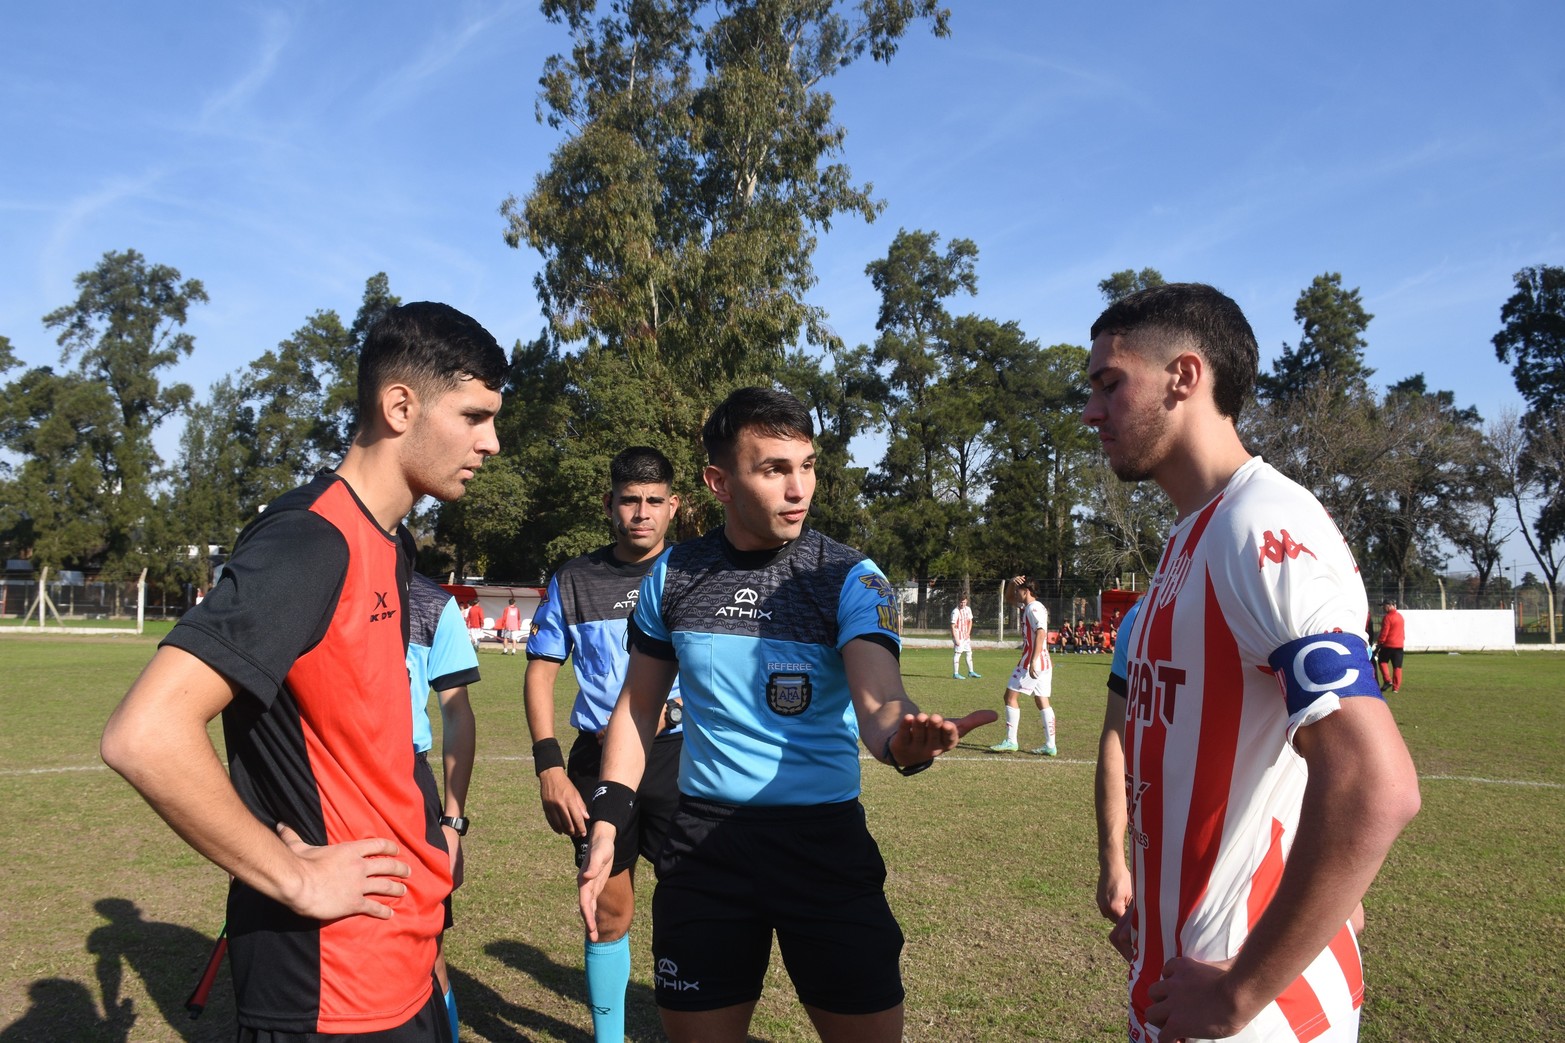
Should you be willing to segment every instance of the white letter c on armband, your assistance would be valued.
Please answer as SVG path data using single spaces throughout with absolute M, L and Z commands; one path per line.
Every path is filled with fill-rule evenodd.
M 1340 656 L 1350 656 L 1351 652 L 1335 642 L 1329 641 L 1317 641 L 1301 647 L 1295 655 L 1293 665 L 1294 678 L 1302 689 L 1311 692 L 1321 692 L 1330 691 L 1350 685 L 1359 678 L 1359 669 L 1347 669 L 1339 678 L 1325 683 L 1317 683 L 1311 680 L 1305 669 L 1305 659 L 1310 653 L 1319 649 L 1330 649 Z

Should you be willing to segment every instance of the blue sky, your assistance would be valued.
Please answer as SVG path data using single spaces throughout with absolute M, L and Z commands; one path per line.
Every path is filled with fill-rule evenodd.
M 1338 270 L 1373 314 L 1366 358 L 1384 384 L 1418 371 L 1488 417 L 1521 402 L 1490 344 L 1518 268 L 1565 261 L 1565 5 L 1557 2 L 1060 4 L 953 0 L 952 37 L 914 33 L 889 67 L 860 62 L 829 83 L 848 136 L 844 159 L 888 206 L 873 226 L 844 219 L 820 237 L 814 300 L 847 343 L 871 342 L 877 300 L 863 270 L 904 226 L 976 241 L 980 294 L 952 307 L 1018 323 L 1041 343 L 1082 343 L 1102 304 L 1095 284 L 1115 269 L 1156 267 L 1168 278 L 1213 282 L 1238 300 L 1255 326 L 1266 361 L 1298 337 L 1293 302 L 1315 275 Z M 567 40 L 530 2 L 59 3 L 9 5 L 0 18 L 0 330 L 27 364 L 57 363 L 59 349 L 39 317 L 74 299 L 73 278 L 110 251 L 130 248 L 203 281 L 211 299 L 188 323 L 198 347 L 175 376 L 204 391 L 328 307 L 351 318 L 367 277 L 383 269 L 402 298 L 446 300 L 481 319 L 507 347 L 543 327 L 531 283 L 537 255 L 503 245 L 499 202 L 526 193 L 560 137 L 533 119 L 540 65 Z M 177 423 L 159 438 L 171 457 Z

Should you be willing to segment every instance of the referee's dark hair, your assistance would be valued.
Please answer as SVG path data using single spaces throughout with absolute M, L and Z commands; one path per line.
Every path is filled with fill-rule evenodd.
M 734 446 L 741 431 L 749 428 L 766 437 L 812 440 L 814 435 L 813 419 L 808 409 L 792 394 L 763 387 L 744 387 L 733 392 L 713 412 L 703 427 L 702 439 L 710 464 L 722 467 L 732 466 Z
M 628 485 L 657 484 L 673 487 L 674 467 L 664 454 L 655 448 L 644 446 L 632 446 L 620 451 L 610 462 L 611 489 L 618 490 Z
M 508 360 L 493 336 L 473 318 L 448 305 L 435 302 L 415 302 L 389 309 L 369 328 L 360 352 L 357 380 L 357 425 L 376 410 L 379 393 L 389 382 L 404 381 L 421 397 L 434 399 L 458 386 L 464 379 L 476 379 L 493 392 L 502 390 L 508 373 Z

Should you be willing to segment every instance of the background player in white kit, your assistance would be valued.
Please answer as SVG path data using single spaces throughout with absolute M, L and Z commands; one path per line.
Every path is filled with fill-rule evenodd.
M 1021 606 L 1023 646 L 1020 659 L 1008 682 L 1005 701 L 1006 739 L 988 748 L 992 752 L 1013 752 L 1019 749 L 1017 740 L 1020 717 L 1020 696 L 1031 695 L 1039 711 L 1046 738 L 1045 744 L 1030 750 L 1036 755 L 1057 756 L 1055 715 L 1050 700 L 1052 689 L 1052 661 L 1048 653 L 1048 612 L 1038 597 L 1038 583 L 1018 575 L 1007 584 L 1008 597 Z
M 1235 303 L 1208 285 L 1172 284 L 1129 295 L 1106 310 L 1093 327 L 1086 423 L 1097 430 L 1110 466 L 1123 481 L 1155 480 L 1173 501 L 1178 517 L 1128 644 L 1124 752 L 1129 824 L 1135 866 L 1133 902 L 1113 937 L 1130 961 L 1130 1038 L 1138 1043 L 1224 1037 L 1252 1043 L 1356 1041 L 1363 990 L 1362 965 L 1350 919 L 1393 842 L 1420 806 L 1414 767 L 1373 677 L 1362 629 L 1368 599 L 1340 534 L 1313 496 L 1244 450 L 1234 424 L 1254 384 L 1259 351 L 1249 325 Z
M 960 671 L 960 661 L 963 654 L 967 656 L 969 678 L 981 678 L 974 668 L 972 653 L 971 637 L 973 618 L 968 596 L 964 594 L 959 599 L 958 606 L 951 611 L 951 632 L 953 644 L 953 678 L 960 679 L 964 676 Z

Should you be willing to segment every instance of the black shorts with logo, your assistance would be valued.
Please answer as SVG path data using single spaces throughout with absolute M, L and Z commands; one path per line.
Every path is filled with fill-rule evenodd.
M 705 1011 L 759 999 L 775 933 L 786 969 L 802 1002 L 833 1014 L 872 1014 L 898 1006 L 904 997 L 899 965 L 904 938 L 884 895 L 885 867 L 858 800 L 815 806 L 743 807 L 687 798 L 682 798 L 656 866 L 658 882 L 653 901 L 653 949 L 657 1005 L 670 1010 Z
M 683 741 L 682 732 L 666 732 L 656 737 L 648 754 L 642 780 L 637 792 L 632 818 L 627 828 L 617 833 L 612 871 L 616 874 L 633 867 L 639 855 L 654 863 L 668 833 L 669 825 L 679 800 L 678 775 Z M 570 749 L 566 772 L 588 806 L 599 779 L 602 749 L 600 739 L 593 733 L 581 731 Z M 572 837 L 577 869 L 583 867 L 587 851 L 587 839 Z

